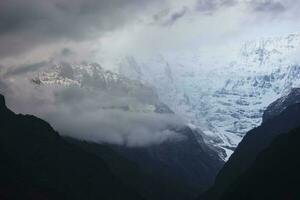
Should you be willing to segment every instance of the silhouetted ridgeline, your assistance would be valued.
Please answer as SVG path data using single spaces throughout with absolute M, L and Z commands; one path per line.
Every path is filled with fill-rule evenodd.
M 114 173 L 148 199 L 153 200 L 163 200 L 167 199 L 178 200 L 184 200 L 195 199 L 199 193 L 199 189 L 203 191 L 212 185 L 215 176 L 222 166 L 223 162 L 219 157 L 216 152 L 208 147 L 201 138 L 196 138 L 191 129 L 189 127 L 177 131 L 186 136 L 186 139 L 181 141 L 172 141 L 146 147 L 139 147 L 131 148 L 115 145 L 105 145 L 93 144 L 86 142 L 82 142 L 70 139 L 68 140 L 78 145 L 85 150 L 98 156 L 102 159 L 106 161 L 113 173 Z
M 300 143 L 300 128 L 291 131 L 287 134 L 283 134 L 277 137 L 267 149 L 260 153 L 252 166 L 229 187 L 223 195 L 221 199 L 224 200 L 264 200 L 268 199 L 273 200 L 293 200 L 300 199 L 300 193 L 299 189 L 300 185 Z
M 0 200 L 20 199 L 41 200 L 45 199 L 80 200 L 112 199 L 116 200 L 123 199 L 135 200 L 144 199 L 138 194 L 113 175 L 103 160 L 96 156 L 86 152 L 74 145 L 67 142 L 63 139 L 53 130 L 49 124 L 44 121 L 33 116 L 25 115 L 16 115 L 5 106 L 4 96 L 0 96 L 0 119 L 1 123 L 0 130 Z
M 27 115 L 16 115 L 5 106 L 4 96 L 1 96 L 0 109 L 0 157 L 1 161 L 0 180 L 0 199 L 48 199 L 81 200 L 108 199 L 112 200 L 127 199 L 133 200 L 137 199 L 160 200 L 170 199 L 175 200 L 185 200 L 194 199 L 200 191 L 207 189 L 213 182 L 215 176 L 224 163 L 215 151 L 205 144 L 200 135 L 198 139 L 191 129 L 187 127 L 176 131 L 185 136 L 186 140 L 174 141 L 167 141 L 161 144 L 145 147 L 131 148 L 123 146 L 99 144 L 90 143 L 62 137 L 46 122 L 33 116 Z

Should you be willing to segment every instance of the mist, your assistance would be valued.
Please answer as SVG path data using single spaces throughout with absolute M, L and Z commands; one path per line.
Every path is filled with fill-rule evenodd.
M 137 91 L 133 94 L 129 94 L 123 91 L 124 88 L 114 88 L 111 90 L 106 90 L 95 84 L 94 78 L 85 74 L 85 85 L 80 86 L 48 85 L 36 85 L 30 81 L 31 72 L 27 75 L 21 74 L 10 72 L 15 74 L 14 78 L 2 78 L 3 82 L 1 89 L 6 97 L 8 106 L 17 113 L 30 114 L 40 117 L 48 122 L 62 135 L 90 142 L 116 144 L 131 147 L 136 147 L 160 144 L 164 142 L 175 142 L 184 139 L 184 136 L 175 131 L 184 126 L 184 121 L 173 113 L 157 113 L 152 111 L 152 105 L 158 104 L 159 101 L 154 91 L 146 87 L 141 92 Z

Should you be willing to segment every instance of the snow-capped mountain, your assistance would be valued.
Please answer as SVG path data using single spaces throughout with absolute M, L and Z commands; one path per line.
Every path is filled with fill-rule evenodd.
M 297 54 L 300 49 L 300 34 L 292 34 L 284 37 L 268 38 L 245 42 L 238 51 L 235 52 L 236 56 L 231 62 L 207 62 L 203 63 L 201 59 L 201 54 L 195 53 L 185 54 L 173 56 L 160 56 L 147 60 L 141 60 L 131 57 L 125 59 L 120 65 L 120 73 L 132 78 L 141 80 L 155 87 L 158 92 L 158 97 L 173 110 L 188 120 L 191 126 L 198 127 L 206 134 L 206 142 L 222 148 L 227 152 L 226 159 L 230 155 L 247 131 L 261 124 L 263 112 L 268 105 L 278 98 L 288 93 L 292 88 L 300 86 L 300 65 L 297 64 Z
M 83 88 L 93 93 L 94 92 L 102 93 L 104 95 L 108 95 L 117 99 L 120 100 L 114 103 L 108 102 L 107 103 L 101 102 L 102 109 L 119 109 L 136 112 L 142 112 L 171 113 L 172 111 L 166 106 L 160 102 L 155 90 L 152 88 L 138 81 L 127 78 L 126 77 L 108 70 L 104 70 L 98 63 L 88 63 L 72 64 L 63 62 L 63 63 L 54 64 L 45 71 L 37 73 L 31 80 L 34 84 L 41 85 L 57 85 L 65 87 L 78 87 Z
M 85 63 L 77 64 L 62 63 L 54 65 L 46 71 L 38 73 L 32 80 L 35 84 L 74 86 L 82 87 L 92 91 L 98 90 L 108 92 L 118 100 L 114 105 L 101 103 L 104 109 L 116 108 L 136 112 L 174 112 L 184 118 L 192 128 L 200 133 L 204 132 L 204 138 L 207 143 L 216 147 L 226 161 L 248 130 L 259 125 L 262 121 L 263 112 L 270 103 L 289 92 L 292 88 L 300 86 L 300 67 L 297 63 L 297 56 L 300 46 L 300 34 L 292 34 L 285 37 L 267 38 L 245 42 L 238 50 L 228 49 L 234 55 L 232 59 L 214 58 L 206 60 L 202 54 L 206 52 L 202 50 L 194 52 L 180 52 L 175 55 L 160 55 L 145 59 L 129 56 L 121 61 L 117 73 L 104 69 L 98 64 Z M 126 103 L 126 98 L 132 99 Z
M 104 143 L 126 159 L 135 164 L 142 173 L 147 175 L 146 181 L 140 181 L 140 174 L 138 174 L 138 189 L 150 188 L 151 199 L 160 199 L 151 195 L 162 194 L 163 199 L 193 199 L 199 192 L 207 189 L 212 183 L 217 173 L 225 163 L 220 156 L 222 149 L 215 148 L 204 141 L 203 133 L 186 125 L 169 107 L 162 103 L 153 88 L 146 85 L 137 80 L 132 80 L 121 75 L 104 69 L 100 65 L 87 63 L 75 64 L 59 63 L 51 66 L 42 72 L 37 73 L 31 81 L 32 85 L 42 90 L 53 87 L 62 88 L 62 92 L 54 94 L 55 98 L 54 108 L 60 110 L 67 110 L 67 115 L 63 112 L 56 113 L 54 117 L 59 118 L 63 116 L 64 123 L 73 122 L 68 124 L 69 129 L 59 126 L 61 120 L 48 119 L 63 135 L 73 138 L 95 143 L 90 146 L 86 144 L 81 144 L 94 154 L 103 155 L 103 148 L 94 144 Z M 82 93 L 87 97 L 82 100 Z M 168 189 L 161 191 L 167 185 Z M 124 175 L 129 176 L 127 170 Z M 74 90 L 77 91 L 74 97 Z M 148 177 L 150 177 L 148 185 Z

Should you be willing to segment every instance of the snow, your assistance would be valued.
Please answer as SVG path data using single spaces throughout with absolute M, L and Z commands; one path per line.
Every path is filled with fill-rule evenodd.
M 180 51 L 170 54 L 160 54 L 146 58 L 140 58 L 128 56 L 121 60 L 117 67 L 118 73 L 105 70 L 98 64 L 72 64 L 73 77 L 62 76 L 61 72 L 62 66 L 56 63 L 56 68 L 36 75 L 42 84 L 61 84 L 67 86 L 75 85 L 80 86 L 84 85 L 84 76 L 90 76 L 103 81 L 103 86 L 108 85 L 111 90 L 128 90 L 131 94 L 140 97 L 146 90 L 154 100 L 140 106 L 128 107 L 145 112 L 154 112 L 156 102 L 162 102 L 183 118 L 194 130 L 199 129 L 198 133 L 202 135 L 207 143 L 214 146 L 218 149 L 223 149 L 220 153 L 223 159 L 227 160 L 247 132 L 261 123 L 263 113 L 267 106 L 278 98 L 287 94 L 293 88 L 300 86 L 300 65 L 297 65 L 297 56 L 300 49 L 300 34 L 292 34 L 287 36 L 272 38 L 262 38 L 252 41 L 247 41 L 238 48 L 228 48 L 231 58 L 227 58 L 218 53 L 214 55 L 202 49 L 194 51 Z M 123 85 L 120 89 L 115 87 Z M 96 86 L 99 87 L 99 81 Z
M 242 139 L 246 132 L 259 125 L 262 121 L 263 112 L 269 104 L 289 92 L 291 88 L 300 86 L 300 66 L 294 61 L 295 54 L 299 51 L 300 43 L 300 34 L 292 34 L 287 36 L 272 38 L 263 38 L 253 41 L 247 41 L 236 51 L 236 55 L 233 60 L 226 61 L 223 57 L 219 61 L 217 57 L 210 61 L 201 59 L 203 50 L 196 52 L 178 52 L 178 55 L 160 55 L 147 59 L 140 60 L 139 58 L 135 58 L 125 59 L 120 67 L 120 72 L 126 76 L 141 80 L 154 87 L 157 91 L 160 99 L 174 111 L 183 117 L 191 124 L 202 130 L 206 137 L 206 142 L 225 150 L 227 155 L 223 158 L 227 160 Z

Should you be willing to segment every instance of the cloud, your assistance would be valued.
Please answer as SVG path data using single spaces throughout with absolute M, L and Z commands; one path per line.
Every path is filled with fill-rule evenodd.
M 183 7 L 182 9 L 176 12 L 172 13 L 170 17 L 164 22 L 164 25 L 174 25 L 172 24 L 176 23 L 176 21 L 185 16 L 188 11 L 188 8 L 187 7 Z
M 18 72 L 7 78 L 1 77 L 0 88 L 0 92 L 6 96 L 8 105 L 14 111 L 20 113 L 32 114 L 48 121 L 57 130 L 63 135 L 87 141 L 102 143 L 109 143 L 130 146 L 144 146 L 160 144 L 169 141 L 176 141 L 185 139 L 186 138 L 175 130 L 183 128 L 185 123 L 179 117 L 174 114 L 168 113 L 156 113 L 152 111 L 154 105 L 159 104 L 157 97 L 151 88 L 130 82 L 120 84 L 116 82 L 109 85 L 101 81 L 102 79 L 95 74 L 82 73 L 82 84 L 79 86 L 64 86 L 63 84 L 35 85 L 29 81 L 30 77 Z M 73 71 L 68 63 L 62 63 L 61 71 L 58 71 L 60 77 L 67 79 L 80 75 Z
M 69 60 L 85 57 L 89 60 L 97 56 L 101 58 L 108 52 L 129 54 L 137 52 L 148 52 L 147 48 L 151 49 L 150 45 L 155 46 L 153 51 L 165 51 L 165 48 L 173 48 L 178 42 L 180 47 L 184 45 L 182 38 L 188 36 L 189 40 L 185 38 L 186 48 L 189 49 L 188 45 L 195 45 L 202 46 L 213 43 L 216 39 L 211 39 L 212 35 L 220 34 L 216 38 L 223 38 L 241 34 L 247 35 L 252 30 L 261 29 L 260 25 L 264 23 L 268 25 L 269 21 L 273 20 L 272 28 L 276 26 L 276 22 L 280 23 L 287 19 L 287 16 L 274 20 L 263 13 L 289 13 L 295 22 L 295 17 L 291 14 L 298 11 L 299 5 L 298 1 L 292 0 L 281 1 L 269 0 L 188 0 L 184 1 L 174 0 L 50 0 L 8 0 L 0 2 L 0 62 L 8 57 L 16 59 L 16 55 L 28 54 L 41 48 L 50 49 L 56 49 L 58 55 L 61 48 L 72 49 L 73 54 L 65 54 L 59 56 L 71 58 Z M 196 43 L 194 37 L 208 44 Z M 143 49 L 136 49 L 136 47 L 145 42 Z M 165 47 L 162 49 L 156 49 L 159 44 Z M 151 42 L 157 38 L 161 41 Z M 168 38 L 174 38 L 169 43 Z M 41 56 L 45 56 L 49 52 L 46 52 Z M 162 39 L 167 35 L 168 39 Z M 51 48 L 46 48 L 51 44 Z M 96 62 L 101 62 L 99 58 Z M 40 62 L 35 60 L 31 62 Z M 148 40 L 150 44 L 146 44 Z
M 218 8 L 218 4 L 217 0 L 198 0 L 197 5 L 196 7 L 197 11 L 202 12 L 209 12 L 209 13 L 214 11 Z
M 162 27 L 174 25 L 178 20 L 182 18 L 189 12 L 189 8 L 186 6 L 182 6 L 179 8 L 170 9 L 170 8 L 162 10 L 152 16 L 153 22 L 150 24 L 155 25 L 162 26 Z
M 250 4 L 252 8 L 255 12 L 262 12 L 276 14 L 281 13 L 285 11 L 286 11 L 286 7 L 282 2 L 271 0 L 260 1 L 254 0 L 253 2 L 252 0 Z
M 220 4 L 222 5 L 220 6 L 235 6 L 238 2 L 235 0 L 222 0 Z
M 67 56 L 74 55 L 74 53 L 71 49 L 67 48 L 63 48 L 61 51 L 61 55 L 63 56 Z
M 236 0 L 198 0 L 196 4 L 196 10 L 201 13 L 208 14 L 212 14 L 218 10 L 225 7 L 228 7 L 236 5 Z
M 245 5 L 249 7 L 251 11 L 251 12 L 264 13 L 268 13 L 277 14 L 282 13 L 294 6 L 299 6 L 299 5 L 298 1 L 292 0 L 284 0 L 286 1 L 280 0 L 246 0 L 242 1 L 232 0 L 198 0 L 196 4 L 196 10 L 201 13 L 210 15 L 227 7 L 241 6 Z
M 156 22 L 160 22 L 161 21 L 169 15 L 170 11 L 170 9 L 165 9 L 153 15 L 153 20 Z
M 73 137 L 84 140 L 100 143 L 109 143 L 130 146 L 128 147 L 145 146 L 159 144 L 168 141 L 175 141 L 184 139 L 184 136 L 168 128 L 168 126 L 173 127 L 177 127 L 180 122 L 174 115 L 168 114 L 165 115 L 161 114 L 147 113 L 149 114 L 141 113 L 133 113 L 117 110 L 100 110 L 93 112 L 83 112 L 83 113 L 74 115 L 71 120 L 67 119 L 71 117 L 71 116 L 63 112 L 56 113 L 50 113 L 54 115 L 48 117 L 52 123 L 63 135 Z
M 59 40 L 71 40 L 78 41 L 95 38 L 104 33 L 123 26 L 128 22 L 136 20 L 139 13 L 146 10 L 148 5 L 155 3 L 157 1 L 137 0 L 46 0 L 10 0 L 8 1 L 0 1 L 0 57 L 8 56 L 23 52 L 35 46 Z
M 33 72 L 38 70 L 44 67 L 48 64 L 48 63 L 44 61 L 42 62 L 41 62 L 25 65 L 20 66 L 16 67 L 12 67 L 8 68 L 7 72 L 4 75 L 4 77 L 8 77 L 15 76 L 24 75 L 30 72 Z

